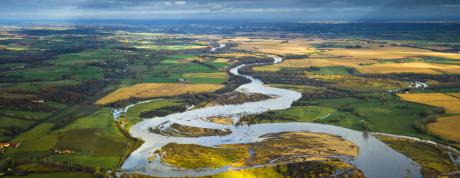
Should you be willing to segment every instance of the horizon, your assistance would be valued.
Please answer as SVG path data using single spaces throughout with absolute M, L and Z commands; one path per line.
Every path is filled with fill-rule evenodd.
M 458 21 L 460 14 L 460 1 L 444 0 L 434 2 L 426 0 L 419 1 L 409 0 L 396 1 L 392 0 L 376 1 L 353 0 L 349 1 L 329 0 L 323 1 L 311 0 L 307 1 L 295 0 L 276 1 L 272 0 L 233 0 L 229 1 L 207 0 L 203 1 L 193 0 L 170 1 L 160 0 L 137 0 L 133 1 L 121 0 L 69 0 L 65 1 L 51 0 L 40 1 L 34 0 L 24 1 L 0 0 L 3 5 L 0 8 L 0 13 L 3 21 L 29 21 L 33 20 L 44 21 L 50 21 L 57 20 L 61 21 L 92 20 L 100 19 L 109 20 L 121 19 L 126 20 L 226 20 L 261 21 L 276 22 L 280 21 L 287 22 L 300 22 L 333 21 L 354 22 L 423 21 Z

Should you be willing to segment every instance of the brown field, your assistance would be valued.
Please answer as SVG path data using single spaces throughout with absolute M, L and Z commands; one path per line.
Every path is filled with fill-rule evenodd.
M 225 125 L 233 125 L 233 119 L 229 117 L 210 117 L 212 118 L 207 118 L 207 120 L 208 120 L 215 123 Z
M 447 140 L 457 142 L 454 145 L 460 148 L 460 116 L 452 116 L 450 117 L 442 117 L 437 119 L 437 122 L 428 124 L 428 128 L 430 132 L 442 138 Z
M 133 86 L 121 88 L 102 98 L 95 103 L 98 104 L 103 105 L 126 99 L 133 98 L 150 98 L 166 96 L 173 96 L 190 93 L 212 92 L 224 87 L 223 85 L 213 84 L 185 84 L 163 83 L 143 83 L 141 84 L 137 84 Z
M 213 61 L 214 62 L 227 63 L 231 63 L 229 61 L 231 60 L 224 58 L 218 58 Z
M 436 45 L 432 45 L 428 46 L 422 46 L 425 48 L 435 50 L 448 50 L 452 49 L 451 47 Z
M 0 95 L 0 99 L 4 98 L 7 99 L 30 99 L 34 97 L 36 97 L 36 95 L 30 94 L 17 94 L 13 93 L 1 92 Z
M 228 76 L 229 75 L 225 72 L 217 72 L 213 73 L 190 73 L 184 74 L 184 77 L 189 77 L 193 78 L 191 77 L 202 78 L 227 78 Z
M 323 93 L 328 91 L 328 89 L 326 88 L 312 86 L 304 85 L 297 85 L 279 84 L 270 84 L 269 86 L 278 88 L 282 88 L 292 90 L 303 93 Z
M 266 58 L 266 55 L 261 54 L 257 53 L 251 53 L 233 52 L 229 52 L 231 53 L 227 53 L 213 54 L 213 56 L 220 58 L 232 59 L 245 58 Z
M 388 89 L 402 88 L 408 86 L 408 83 L 395 80 L 380 78 L 367 78 L 351 76 L 335 75 L 309 75 L 308 77 L 322 80 L 331 81 L 336 83 L 335 86 L 338 87 L 350 90 L 359 91 L 390 90 Z
M 416 93 L 414 94 L 398 94 L 403 100 L 434 106 L 439 107 L 443 107 L 445 108 L 447 113 L 460 114 L 460 99 L 455 97 L 451 96 L 441 93 Z M 458 93 L 454 94 L 458 96 Z

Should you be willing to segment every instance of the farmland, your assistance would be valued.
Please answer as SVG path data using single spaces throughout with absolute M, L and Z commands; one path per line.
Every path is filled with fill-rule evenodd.
M 325 40 L 315 41 L 313 38 L 310 43 L 321 47 L 317 49 L 315 47 L 314 53 L 305 53 L 308 57 L 303 58 L 299 56 L 300 59 L 289 59 L 282 63 L 269 66 L 257 67 L 254 69 L 257 71 L 279 71 L 284 68 L 331 67 L 335 67 L 340 66 L 353 68 L 362 73 L 377 73 L 381 74 L 398 73 L 444 74 L 457 74 L 460 70 L 459 66 L 460 58 L 460 54 L 450 53 L 436 52 L 424 49 L 402 46 L 398 46 L 395 44 L 388 45 L 387 42 L 380 42 L 382 44 L 369 44 L 366 42 L 354 42 L 359 44 L 354 48 L 350 47 L 346 48 L 342 48 L 330 47 L 323 44 L 333 44 L 337 41 L 323 41 Z M 283 55 L 298 55 L 299 53 L 285 49 Z M 292 42 L 297 48 L 310 46 L 300 43 Z M 272 46 L 270 42 L 266 42 L 267 46 L 260 46 L 261 50 L 268 46 Z M 277 50 L 283 52 L 283 47 Z M 251 44 L 251 42 L 246 43 Z
M 148 84 L 144 83 L 145 84 L 139 84 L 129 87 L 121 88 L 99 100 L 95 103 L 100 104 L 108 104 L 114 102 L 131 98 L 136 98 L 145 99 L 158 97 L 169 96 L 175 96 L 183 94 L 190 93 L 210 92 L 215 91 L 223 87 L 222 85 L 210 84 L 181 84 L 159 83 L 152 83 Z
M 2 45 L 0 57 L 2 61 L 0 65 L 1 83 L 0 88 L 2 101 L 0 107 L 0 140 L 20 144 L 19 148 L 8 148 L 1 156 L 2 169 L 16 159 L 20 159 L 26 162 L 38 162 L 54 165 L 41 171 L 40 176 L 92 176 L 95 169 L 108 170 L 119 168 L 124 158 L 140 143 L 122 134 L 127 130 L 121 130 L 113 120 L 111 108 L 93 105 L 99 100 L 105 100 L 104 96 L 113 97 L 109 94 L 130 87 L 149 86 L 137 95 L 122 96 L 121 99 L 128 99 L 134 97 L 138 99 L 180 95 L 188 93 L 211 92 L 221 88 L 228 78 L 225 69 L 230 63 L 200 56 L 200 50 L 208 51 L 208 44 L 189 36 L 173 35 L 147 35 L 140 33 L 123 33 L 107 36 L 102 32 L 92 28 L 80 36 L 72 36 L 73 29 L 63 29 L 58 32 L 53 29 L 43 29 L 19 30 L 15 32 L 22 35 L 18 39 L 16 34 L 4 33 L 1 40 Z M 166 100 L 161 102 L 152 102 L 145 105 L 137 106 L 125 116 L 127 127 L 140 121 L 141 113 L 157 109 L 182 104 L 179 100 Z M 57 164 L 61 166 L 60 170 L 73 170 L 76 172 L 67 174 L 53 171 Z M 166 88 L 175 87 L 175 91 L 169 90 L 169 93 L 156 93 Z M 127 45 L 137 47 L 134 52 Z M 183 79 L 186 84 L 180 84 L 179 79 Z M 79 171 L 92 172 L 87 175 Z M 35 34 L 40 36 L 41 40 L 37 40 Z M 20 42 L 22 46 L 13 46 Z M 42 172 L 53 172 L 48 175 Z M 31 176 L 37 174 L 31 171 Z M 111 102 L 119 100 L 115 98 Z
M 365 133 L 377 132 L 415 137 L 460 148 L 459 128 L 460 56 L 457 51 L 459 44 L 455 33 L 445 33 L 429 28 L 422 32 L 410 26 L 414 33 L 401 39 L 390 37 L 408 35 L 403 32 L 390 30 L 382 33 L 370 25 L 355 32 L 344 29 L 340 32 L 332 31 L 325 33 L 297 31 L 295 26 L 281 27 L 269 32 L 256 33 L 237 24 L 239 32 L 227 32 L 219 27 L 216 31 L 165 25 L 149 29 L 132 27 L 84 26 L 0 29 L 0 141 L 20 146 L 2 149 L 0 155 L 0 173 L 15 177 L 26 175 L 34 177 L 114 177 L 117 171 L 123 173 L 122 166 L 129 157 L 143 142 L 142 138 L 133 138 L 131 129 L 149 119 L 163 119 L 172 114 L 197 110 L 217 108 L 228 105 L 235 106 L 250 102 L 255 103 L 278 99 L 278 96 L 232 91 L 250 80 L 233 75 L 228 70 L 240 64 L 247 64 L 238 72 L 258 78 L 267 85 L 299 92 L 302 96 L 288 108 L 247 115 L 246 111 L 237 115 L 238 121 L 224 114 L 203 118 L 193 125 L 205 122 L 220 125 L 227 130 L 184 125 L 165 121 L 166 129 L 146 127 L 148 134 L 157 134 L 172 140 L 178 137 L 183 140 L 207 136 L 211 139 L 229 136 L 232 128 L 274 123 L 308 122 L 347 128 Z M 157 150 L 148 150 L 149 156 L 156 155 L 163 163 L 183 169 L 197 170 L 210 168 L 215 169 L 227 166 L 229 171 L 213 175 L 215 177 L 289 177 L 363 176 L 363 172 L 349 162 L 360 154 L 358 146 L 349 141 L 334 135 L 310 132 L 285 132 L 263 135 L 264 139 L 252 142 L 206 146 L 186 143 L 170 143 Z M 448 151 L 433 146 L 401 139 L 378 137 L 390 147 L 420 164 L 424 175 L 443 175 L 458 170 L 448 158 Z M 285 60 L 277 64 L 267 64 L 273 61 L 273 54 Z M 129 110 L 114 114 L 114 109 L 120 109 L 129 106 Z M 185 117 L 180 122 L 192 122 L 195 117 Z M 219 46 L 219 50 L 210 50 Z
M 415 94 L 400 94 L 399 96 L 403 99 L 407 101 L 409 101 L 419 103 L 445 108 L 448 113 L 460 114 L 460 99 L 456 97 L 452 96 L 442 93 L 419 93 Z
M 460 117 L 458 116 L 453 116 L 449 117 L 444 117 L 438 118 L 436 122 L 432 123 L 431 123 L 427 126 L 429 131 L 434 134 L 446 140 L 454 142 L 454 143 L 457 147 L 460 146 L 459 130 L 460 126 Z

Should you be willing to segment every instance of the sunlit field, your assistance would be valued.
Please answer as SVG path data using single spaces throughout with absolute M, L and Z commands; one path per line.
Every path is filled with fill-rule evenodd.
M 102 105 L 112 103 L 117 101 L 124 100 L 131 98 L 135 98 L 144 99 L 152 98 L 166 96 L 175 96 L 183 94 L 190 93 L 210 92 L 215 91 L 223 87 L 222 85 L 212 84 L 181 84 L 159 83 L 145 83 L 143 84 L 138 84 L 133 86 L 121 88 L 106 96 L 97 101 L 96 104 L 100 104 Z

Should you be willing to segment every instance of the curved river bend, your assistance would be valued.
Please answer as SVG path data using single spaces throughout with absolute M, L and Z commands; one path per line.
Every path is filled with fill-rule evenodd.
M 148 162 L 148 157 L 152 156 L 154 151 L 159 149 L 165 145 L 173 142 L 183 144 L 196 144 L 206 146 L 214 146 L 223 144 L 246 143 L 258 141 L 260 136 L 267 134 L 288 131 L 303 131 L 327 133 L 340 136 L 351 141 L 359 147 L 359 154 L 355 159 L 349 161 L 359 169 L 363 171 L 366 177 L 374 178 L 399 177 L 422 177 L 419 166 L 409 158 L 397 152 L 371 135 L 349 129 L 327 125 L 311 123 L 281 123 L 259 124 L 248 126 L 234 126 L 222 125 L 210 122 L 204 119 L 214 116 L 232 117 L 236 123 L 241 116 L 260 113 L 272 110 L 286 109 L 290 107 L 293 102 L 301 98 L 301 94 L 295 91 L 270 87 L 263 84 L 263 82 L 250 76 L 240 74 L 238 70 L 246 65 L 242 64 L 229 70 L 233 75 L 242 76 L 251 80 L 251 82 L 241 86 L 236 90 L 241 92 L 256 93 L 277 96 L 271 99 L 255 102 L 251 102 L 235 105 L 226 105 L 197 109 L 169 115 L 164 117 L 159 117 L 148 119 L 138 123 L 130 128 L 130 134 L 134 137 L 140 138 L 146 142 L 131 154 L 122 166 L 122 172 L 129 173 L 134 173 L 164 177 L 202 176 L 215 174 L 226 171 L 229 167 L 224 167 L 217 169 L 194 170 L 182 169 L 167 165 L 161 163 L 158 155 L 152 162 Z M 225 136 L 207 136 L 195 138 L 165 136 L 153 133 L 148 130 L 150 127 L 154 128 L 165 129 L 174 123 L 189 126 L 204 128 L 221 129 L 230 129 L 232 133 Z M 277 56 L 273 56 L 275 63 L 282 62 L 282 58 Z M 124 110 L 115 110 L 117 114 Z

